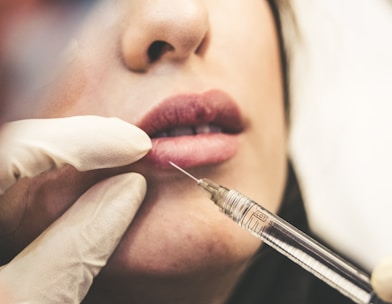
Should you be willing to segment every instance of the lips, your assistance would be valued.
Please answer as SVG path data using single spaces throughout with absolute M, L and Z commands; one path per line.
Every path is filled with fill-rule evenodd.
M 202 94 L 186 94 L 174 96 L 165 100 L 145 116 L 138 125 L 142 129 L 151 137 L 153 146 L 146 159 L 157 167 L 169 168 L 169 161 L 172 161 L 185 168 L 213 164 L 226 161 L 235 155 L 239 147 L 238 136 L 243 131 L 243 124 L 239 109 L 231 98 L 225 92 L 213 90 Z

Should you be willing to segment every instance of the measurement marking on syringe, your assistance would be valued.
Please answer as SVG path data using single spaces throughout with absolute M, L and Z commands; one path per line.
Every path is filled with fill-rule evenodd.
M 261 211 L 256 208 L 256 210 L 253 209 L 255 208 L 249 208 L 245 213 L 242 218 L 240 225 L 252 231 L 257 234 L 261 235 L 266 227 L 267 223 L 266 222 L 268 219 L 268 215 L 267 215 Z

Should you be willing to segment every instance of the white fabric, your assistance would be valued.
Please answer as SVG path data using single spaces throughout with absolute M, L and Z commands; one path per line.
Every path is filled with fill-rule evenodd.
M 341 252 L 371 271 L 383 257 L 388 256 L 377 267 L 373 274 L 372 280 L 375 290 L 387 299 L 392 302 L 392 194 L 392 32 L 392 2 L 385 0 L 292 0 L 299 28 L 299 38 L 292 35 L 294 29 L 289 25 L 286 30 L 290 55 L 291 107 L 291 129 L 289 149 L 301 187 L 312 231 Z
M 296 47 L 292 64 L 292 117 L 290 149 L 301 182 L 312 227 L 315 231 L 329 242 L 364 264 L 370 269 L 383 255 L 392 254 L 392 198 L 391 194 L 392 178 L 392 92 L 390 83 L 392 79 L 392 5 L 386 1 L 355 1 L 347 0 L 319 1 L 295 0 L 295 6 L 303 42 Z
M 300 40 L 289 36 L 291 92 L 291 129 L 289 150 L 298 176 L 312 230 L 331 245 L 352 259 L 360 263 L 370 272 L 384 256 L 392 255 L 392 105 L 392 2 L 387 0 L 293 0 L 293 4 L 299 28 Z M 388 283 L 392 291 L 392 279 Z

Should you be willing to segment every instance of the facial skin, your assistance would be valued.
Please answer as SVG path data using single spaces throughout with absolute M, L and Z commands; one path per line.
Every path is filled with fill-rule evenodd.
M 285 185 L 286 169 L 285 125 L 282 81 L 278 41 L 273 17 L 268 2 L 257 0 L 242 1 L 236 0 L 122 0 L 118 1 L 104 1 L 96 7 L 76 36 L 79 46 L 78 54 L 62 77 L 43 92 L 32 117 L 48 118 L 90 114 L 104 116 L 115 116 L 138 126 L 145 116 L 168 98 L 186 94 L 200 95 L 217 90 L 230 97 L 241 113 L 244 128 L 236 136 L 235 153 L 223 162 L 213 162 L 187 168 L 195 176 L 208 178 L 216 182 L 240 191 L 274 212 L 278 210 Z M 86 300 L 94 302 L 162 303 L 163 299 L 168 303 L 221 303 L 227 298 L 262 243 L 221 214 L 193 182 L 173 169 L 144 160 L 127 168 L 80 173 L 71 168 L 45 174 L 32 180 L 23 180 L 1 199 L 26 203 L 26 212 L 14 235 L 15 248 L 23 247 L 64 211 L 83 191 L 102 178 L 124 171 L 138 171 L 146 177 L 148 184 L 147 196 L 137 217 L 131 225 L 108 264 L 101 273 Z M 151 45 L 160 40 L 164 47 L 154 55 L 148 52 Z

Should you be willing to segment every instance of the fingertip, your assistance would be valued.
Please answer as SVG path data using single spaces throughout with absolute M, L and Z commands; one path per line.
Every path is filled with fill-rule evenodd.
M 371 283 L 377 295 L 385 301 L 392 302 L 392 257 L 387 257 L 382 260 L 375 268 L 372 273 L 371 278 Z
M 121 124 L 121 127 L 124 127 L 127 131 L 125 135 L 127 140 L 125 142 L 129 143 L 128 150 L 130 155 L 134 156 L 133 157 L 132 161 L 136 161 L 144 156 L 150 151 L 152 147 L 152 143 L 150 137 L 143 130 L 132 124 L 126 122 L 118 118 L 109 118 L 116 124 Z
M 151 138 L 142 130 L 134 125 L 115 117 L 81 116 L 79 117 L 74 117 L 73 125 L 81 127 L 74 131 L 79 133 L 73 137 L 73 144 L 68 144 L 66 147 L 72 157 L 68 157 L 70 163 L 75 166 L 78 170 L 83 171 L 94 169 L 125 166 L 137 161 L 146 155 L 152 147 Z
M 123 174 L 122 175 L 123 178 L 126 179 L 126 183 L 128 184 L 128 189 L 132 192 L 139 192 L 141 197 L 142 201 L 147 191 L 147 182 L 144 176 L 138 173 L 132 172 Z
M 152 142 L 150 137 L 141 129 L 135 126 L 131 125 L 135 130 L 134 133 L 135 131 L 134 143 L 138 144 L 137 145 L 137 148 L 140 152 L 140 158 L 146 155 L 152 148 Z

